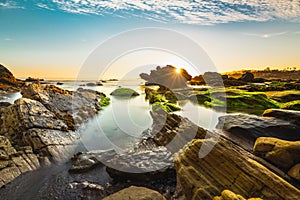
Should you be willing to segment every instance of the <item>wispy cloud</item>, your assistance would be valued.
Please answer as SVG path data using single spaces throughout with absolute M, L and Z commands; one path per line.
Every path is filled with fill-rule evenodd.
M 13 9 L 25 9 L 25 7 L 18 4 L 17 2 L 13 1 L 6 1 L 4 2 L 0 2 L 0 8 Z
M 243 33 L 244 35 L 257 37 L 266 39 L 269 38 L 279 36 L 285 35 L 289 33 L 290 32 L 278 32 L 276 33 L 266 33 L 262 34 L 250 33 Z
M 8 38 L 4 38 L 4 41 L 12 41 L 14 39 Z
M 248 21 L 267 21 L 279 19 L 300 22 L 300 4 L 299 0 L 221 0 L 217 1 L 205 0 L 170 0 L 166 1 L 154 0 L 73 0 L 43 0 L 41 4 L 39 1 L 34 0 L 39 8 L 51 9 L 55 8 L 66 12 L 80 14 L 110 15 L 114 15 L 118 17 L 125 17 L 129 18 L 135 16 L 155 21 L 206 25 L 222 23 Z
M 37 5 L 36 3 L 36 6 L 42 9 L 44 9 L 54 11 L 55 9 L 50 7 L 47 5 L 42 3 L 38 3 Z

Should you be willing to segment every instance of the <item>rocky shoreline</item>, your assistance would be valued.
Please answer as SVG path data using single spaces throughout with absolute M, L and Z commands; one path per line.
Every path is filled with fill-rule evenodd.
M 186 83 L 181 78 L 179 85 L 172 85 L 172 90 L 162 87 L 157 91 L 146 89 L 146 99 L 163 105 L 152 111 L 153 126 L 142 133 L 143 138 L 137 144 L 123 152 L 117 152 L 113 150 L 88 152 L 83 149 L 78 153 L 74 155 L 76 148 L 80 147 L 80 136 L 77 132 L 78 128 L 98 113 L 101 109 L 101 100 L 106 98 L 105 94 L 91 90 L 79 88 L 75 91 L 67 91 L 52 85 L 42 85 L 38 83 L 24 83 L 20 88 L 22 97 L 12 104 L 0 105 L 0 194 L 6 194 L 3 199 L 18 199 L 32 186 L 35 193 L 26 195 L 21 199 L 104 199 L 108 200 L 121 199 L 164 199 L 193 200 L 212 199 L 216 200 L 229 199 L 273 199 L 298 199 L 300 195 L 300 123 L 300 111 L 296 111 L 274 108 L 265 110 L 262 116 L 243 114 L 231 114 L 220 117 L 216 130 L 210 131 L 196 125 L 188 119 L 173 113 L 165 107 L 166 103 L 172 104 L 181 99 L 185 100 L 193 98 L 197 101 L 205 99 L 209 102 L 214 102 L 214 98 L 224 101 L 224 92 L 215 91 L 215 95 L 209 99 L 199 91 L 183 90 L 176 88 Z M 157 72 L 153 71 L 152 75 L 143 74 L 149 83 L 154 83 Z M 158 72 L 165 70 L 174 70 L 171 65 L 166 68 L 157 68 Z M 241 98 L 249 100 L 249 93 Z M 265 96 L 258 94 L 265 101 L 269 101 Z M 234 91 L 226 91 L 232 95 Z M 186 77 L 191 78 L 184 72 Z

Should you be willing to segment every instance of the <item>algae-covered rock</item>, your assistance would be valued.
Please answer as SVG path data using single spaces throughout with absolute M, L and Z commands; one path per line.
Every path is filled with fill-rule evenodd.
M 172 112 L 181 110 L 182 109 L 178 106 L 172 103 L 166 102 L 154 102 L 156 103 L 152 104 L 152 110 L 154 111 L 158 111 L 156 110 L 162 109 L 166 111 L 167 112 Z
M 126 97 L 132 97 L 137 96 L 140 94 L 138 93 L 132 89 L 130 88 L 119 88 L 115 90 L 109 95 L 115 96 Z
M 161 194 L 156 191 L 146 188 L 142 187 L 132 186 L 128 188 L 126 188 L 122 190 L 103 199 L 104 200 L 165 200 L 165 199 Z
M 300 111 L 300 100 L 295 100 L 290 102 L 284 103 L 282 106 L 281 104 L 281 109 L 295 110 Z
M 292 123 L 298 125 L 300 125 L 300 111 L 287 110 L 281 109 L 267 109 L 269 110 L 265 110 L 263 114 L 264 117 L 272 117 L 280 119 L 291 122 Z
M 106 97 L 102 97 L 99 103 L 100 105 L 100 106 L 104 107 L 109 105 L 110 103 L 110 98 Z
M 294 165 L 300 162 L 300 141 L 287 141 L 269 137 L 261 137 L 256 140 L 253 150 L 255 154 L 260 156 L 264 158 L 270 162 L 282 168 L 287 170 L 289 169 Z

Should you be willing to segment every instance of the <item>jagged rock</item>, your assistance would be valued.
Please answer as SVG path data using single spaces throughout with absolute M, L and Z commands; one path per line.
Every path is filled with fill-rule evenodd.
M 9 106 L 12 105 L 8 102 L 0 102 L 0 108 L 4 108 Z
M 240 114 L 235 115 L 228 115 L 219 117 L 219 121 L 216 127 L 225 131 L 225 134 L 232 138 L 242 145 L 248 146 L 246 147 L 252 150 L 255 140 L 259 137 L 275 137 L 280 139 L 296 141 L 294 140 L 300 140 L 300 135 L 299 133 L 300 127 L 290 122 L 279 119 L 273 118 L 264 117 L 260 117 L 252 115 Z
M 67 123 L 68 127 L 75 131 L 75 126 L 79 127 L 78 126 L 82 123 L 86 121 L 97 113 L 100 108 L 99 101 L 105 94 L 97 92 L 93 90 L 79 88 L 77 91 L 73 92 L 61 89 L 53 85 L 30 84 L 30 85 L 24 88 L 21 93 L 22 93 L 23 97 L 32 99 L 41 102 L 47 109 L 56 114 L 57 117 L 63 120 Z
M 150 75 L 145 73 L 140 74 L 140 77 L 146 81 L 147 81 L 147 85 L 159 85 L 168 89 L 182 88 L 186 88 L 187 86 L 187 81 L 191 80 L 192 77 L 188 73 L 185 69 L 180 69 L 180 73 L 176 73 L 176 67 L 169 65 L 168 65 L 164 67 L 157 66 L 156 70 L 151 70 Z
M 300 191 L 296 188 L 256 161 L 254 156 L 253 156 L 246 151 L 235 144 L 221 137 L 217 140 L 213 139 L 196 139 L 187 144 L 185 147 L 176 154 L 174 160 L 176 168 L 179 193 L 183 194 L 186 199 L 200 200 L 205 199 L 212 199 L 226 189 L 233 191 L 241 195 L 246 198 L 253 197 L 259 197 L 263 199 L 274 199 L 278 200 L 283 199 L 297 199 L 300 195 Z M 204 157 L 200 158 L 199 153 L 200 149 L 211 149 L 212 145 L 214 148 Z
M 241 76 L 240 80 L 246 82 L 253 82 L 254 80 L 254 75 L 250 72 L 246 72 Z
M 13 180 L 22 173 L 23 173 L 37 169 L 40 165 L 39 164 L 38 157 L 34 154 L 33 153 L 31 147 L 28 146 L 24 147 L 18 151 L 13 147 L 7 137 L 3 136 L 0 136 L 0 187 L 12 181 Z
M 107 160 L 112 159 L 115 154 L 116 156 L 116 152 L 113 150 L 106 150 L 104 151 L 98 150 L 96 151 L 84 152 L 80 152 L 78 153 L 72 158 L 73 162 L 71 168 L 68 170 L 71 172 L 82 172 L 90 170 L 99 165 L 102 165 L 102 162 L 106 162 Z
M 256 140 L 253 150 L 255 154 L 260 156 L 264 158 L 270 162 L 286 170 L 290 169 L 292 166 L 300 162 L 300 141 L 287 141 L 269 137 L 261 137 Z
M 222 190 L 221 196 L 217 196 L 213 198 L 215 199 L 212 200 L 246 200 L 245 198 L 238 194 L 236 194 L 233 192 L 229 190 L 224 190 L 223 192 Z M 260 198 L 250 198 L 247 200 L 263 200 Z
M 291 122 L 292 123 L 300 126 L 300 111 L 285 110 L 281 109 L 267 109 L 263 114 L 264 117 L 272 117 L 280 119 Z
M 104 200 L 145 200 L 165 200 L 165 199 L 161 194 L 156 191 L 147 188 L 141 187 L 132 186 L 128 188 L 122 190 L 103 199 Z
M 300 163 L 299 163 L 295 165 L 288 171 L 288 175 L 297 180 L 300 181 Z

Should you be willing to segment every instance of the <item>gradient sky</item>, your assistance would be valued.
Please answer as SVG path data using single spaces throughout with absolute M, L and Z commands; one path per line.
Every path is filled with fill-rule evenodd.
M 159 27 L 177 31 L 189 37 L 199 44 L 206 52 L 220 72 L 242 69 L 254 69 L 295 67 L 300 68 L 300 0 L 225 0 L 215 1 L 203 0 L 185 1 L 131 0 L 127 1 L 113 0 L 100 1 L 96 0 L 0 0 L 0 63 L 6 66 L 18 77 L 62 78 L 76 78 L 80 68 L 91 52 L 100 44 L 112 36 L 131 29 L 147 27 Z M 110 71 L 107 77 L 119 78 L 128 69 L 133 66 L 157 63 L 162 65 L 169 64 L 180 65 L 177 67 L 188 67 L 186 63 L 173 55 L 145 51 L 118 60 Z

